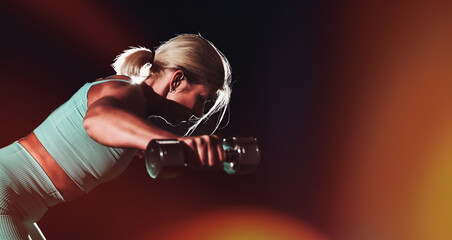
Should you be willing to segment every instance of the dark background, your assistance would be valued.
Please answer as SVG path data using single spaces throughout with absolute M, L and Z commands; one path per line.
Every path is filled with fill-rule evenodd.
M 131 46 L 144 46 L 152 49 L 179 33 L 198 33 L 211 41 L 228 57 L 232 67 L 233 87 L 229 125 L 217 133 L 223 136 L 253 136 L 258 138 L 262 153 L 262 163 L 257 174 L 241 176 L 186 171 L 180 178 L 172 180 L 153 180 L 148 177 L 142 160 L 136 159 L 121 177 L 99 187 L 80 199 L 51 208 L 38 224 L 48 239 L 177 239 L 177 233 L 187 239 L 318 239 L 322 236 L 329 239 L 403 239 L 415 236 L 421 239 L 446 239 L 452 235 L 448 227 L 452 214 L 448 205 L 452 195 L 446 183 L 451 181 L 450 145 L 452 141 L 451 108 L 451 49 L 452 5 L 445 1 L 428 2 L 379 1 L 363 3 L 352 1 L 273 1 L 176 2 L 164 1 L 46 1 L 25 2 L 19 1 L 2 1 L 0 11 L 0 26 L 2 30 L 0 67 L 3 78 L 0 93 L 2 119 L 0 145 L 4 146 L 28 134 L 54 110 L 86 82 L 114 74 L 110 65 L 117 54 Z

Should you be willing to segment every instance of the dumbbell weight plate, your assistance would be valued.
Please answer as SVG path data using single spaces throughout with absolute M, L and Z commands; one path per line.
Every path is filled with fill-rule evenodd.
M 227 160 L 224 164 L 224 171 L 229 174 L 246 174 L 255 172 L 257 170 L 260 163 L 260 151 L 257 142 L 257 138 L 247 137 L 234 137 L 223 139 L 223 148 L 225 151 L 227 156 Z
M 174 178 L 180 175 L 186 165 L 185 163 L 184 148 L 183 143 L 177 140 L 171 139 L 161 139 L 159 140 L 154 140 L 150 142 L 147 148 L 145 158 L 147 171 L 152 178 Z

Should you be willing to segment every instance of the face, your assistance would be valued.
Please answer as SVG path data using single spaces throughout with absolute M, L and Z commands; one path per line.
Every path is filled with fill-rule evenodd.
M 179 121 L 186 120 L 193 115 L 197 117 L 201 117 L 203 115 L 206 102 L 210 101 L 213 97 L 215 90 L 210 87 L 206 85 L 188 83 L 186 79 L 182 80 L 174 91 L 169 92 L 166 98 L 171 101 L 178 103 L 181 107 L 177 111 L 177 117 Z

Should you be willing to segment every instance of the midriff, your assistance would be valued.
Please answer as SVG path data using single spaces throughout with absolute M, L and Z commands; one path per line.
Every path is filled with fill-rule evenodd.
M 18 141 L 30 154 L 39 164 L 53 183 L 64 199 L 65 201 L 69 201 L 81 196 L 86 193 L 78 187 L 75 183 L 60 166 L 47 151 L 33 132 L 24 138 Z

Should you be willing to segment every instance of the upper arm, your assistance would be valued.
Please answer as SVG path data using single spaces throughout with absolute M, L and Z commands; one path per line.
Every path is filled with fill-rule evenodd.
M 147 105 L 146 100 L 140 87 L 135 85 L 117 81 L 112 81 L 99 84 L 92 86 L 88 93 L 88 104 L 87 117 L 92 110 L 98 109 L 104 107 L 112 107 L 116 108 L 132 113 L 136 115 L 144 118 L 145 116 Z

